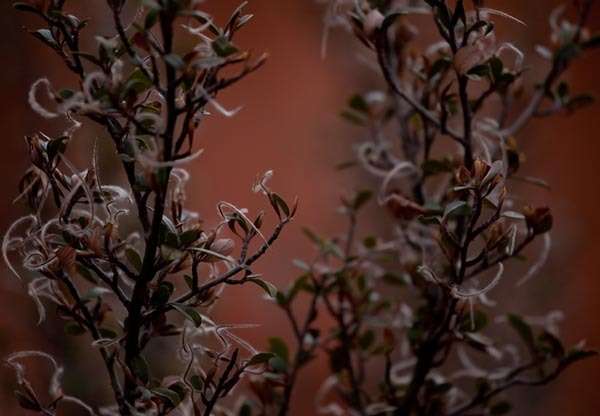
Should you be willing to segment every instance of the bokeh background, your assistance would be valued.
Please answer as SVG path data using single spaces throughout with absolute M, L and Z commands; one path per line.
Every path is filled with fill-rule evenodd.
M 337 117 L 348 96 L 354 92 L 379 86 L 373 74 L 356 62 L 357 45 L 346 33 L 334 32 L 325 61 L 320 56 L 323 8 L 312 0 L 251 0 L 248 8 L 256 17 L 240 38 L 243 45 L 271 54 L 268 66 L 223 96 L 222 102 L 231 108 L 243 104 L 244 110 L 232 120 L 214 118 L 199 131 L 206 154 L 191 167 L 190 204 L 209 221 L 216 221 L 215 205 L 220 199 L 257 209 L 262 201 L 249 191 L 255 176 L 269 168 L 277 172 L 272 186 L 288 197 L 299 196 L 301 203 L 298 219 L 259 267 L 266 277 L 278 285 L 286 285 L 296 273 L 289 259 L 310 257 L 312 250 L 299 231 L 305 225 L 328 235 L 341 231 L 342 222 L 335 210 L 341 194 L 358 188 L 366 180 L 360 172 L 337 172 L 333 166 L 352 157 L 352 144 L 360 139 L 360 132 Z M 539 279 L 527 286 L 509 301 L 534 314 L 558 307 L 567 314 L 561 330 L 570 344 L 586 338 L 588 345 L 600 347 L 600 216 L 597 209 L 600 203 L 600 105 L 596 104 L 570 117 L 560 116 L 547 123 L 533 122 L 518 139 L 528 155 L 525 173 L 547 179 L 553 190 L 529 193 L 528 198 L 553 207 L 556 219 L 552 256 Z M 26 149 L 22 137 L 39 129 L 57 130 L 62 126 L 43 123 L 28 107 L 26 94 L 32 82 L 44 74 L 58 84 L 74 83 L 55 57 L 39 45 L 22 27 L 34 22 L 12 11 L 9 0 L 2 0 L 0 7 L 0 127 L 0 227 L 2 231 L 23 212 L 21 207 L 11 204 L 21 172 L 26 168 Z M 0 357 L 20 349 L 42 349 L 53 353 L 67 365 L 66 390 L 95 400 L 104 394 L 85 382 L 98 368 L 94 357 L 85 359 L 85 348 L 62 336 L 62 328 L 49 321 L 38 327 L 33 326 L 37 319 L 34 306 L 18 282 L 13 280 L 4 267 L 0 268 Z M 600 358 L 576 366 L 554 384 L 539 390 L 520 391 L 514 394 L 521 406 L 515 415 L 597 415 L 600 408 Z M 288 333 L 283 317 L 253 289 L 232 289 L 216 311 L 221 322 L 262 324 L 260 328 L 248 331 L 244 336 L 258 347 L 264 346 L 266 337 L 274 332 Z M 548 33 L 547 15 L 558 2 L 553 0 L 490 0 L 490 6 L 501 8 L 529 23 L 527 27 L 503 23 L 500 28 L 501 37 L 510 37 L 527 52 L 537 43 L 545 40 Z M 600 54 L 582 59 L 568 75 L 574 89 L 600 96 Z M 317 364 L 306 370 L 296 398 L 295 415 L 312 415 L 311 405 L 324 366 Z M 81 9 L 81 15 L 94 19 L 94 29 L 110 34 L 104 0 L 76 0 L 71 2 Z M 0 369 L 0 415 L 21 415 L 23 411 L 14 407 L 11 392 L 14 381 L 11 373 L 5 368 Z M 206 0 L 207 9 L 223 21 L 239 0 Z M 91 139 L 101 132 L 86 131 L 88 137 L 82 137 L 73 157 L 89 158 Z M 375 217 L 362 222 L 363 229 L 383 227 Z M 109 154 L 101 160 L 106 171 L 104 180 L 111 179 Z M 596 28 L 600 28 L 600 14 L 597 8 L 591 22 Z M 534 59 L 531 73 L 543 70 Z

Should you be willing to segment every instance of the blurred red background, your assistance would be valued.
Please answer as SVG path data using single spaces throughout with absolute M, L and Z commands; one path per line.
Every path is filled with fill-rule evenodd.
M 355 171 L 337 172 L 332 166 L 351 157 L 352 145 L 361 133 L 341 121 L 337 115 L 348 97 L 356 91 L 378 86 L 371 73 L 356 63 L 356 45 L 346 33 L 333 33 L 326 60 L 320 58 L 322 7 L 309 0 L 251 0 L 249 8 L 256 18 L 240 39 L 243 45 L 271 55 L 267 67 L 223 96 L 222 101 L 228 107 L 245 106 L 242 112 L 230 121 L 216 117 L 200 129 L 200 141 L 206 152 L 191 168 L 190 204 L 209 221 L 216 221 L 215 203 L 224 200 L 257 209 L 262 201 L 249 191 L 255 175 L 272 168 L 276 172 L 273 187 L 288 197 L 299 196 L 301 203 L 298 219 L 259 267 L 264 276 L 279 285 L 286 285 L 295 274 L 290 259 L 310 257 L 311 249 L 299 231 L 303 225 L 329 235 L 340 231 L 341 223 L 335 210 L 340 194 L 359 187 L 364 178 Z M 569 118 L 560 116 L 547 123 L 533 122 L 519 138 L 528 155 L 526 173 L 546 179 L 553 186 L 550 192 L 535 192 L 531 198 L 553 207 L 556 217 L 553 253 L 540 278 L 520 291 L 519 303 L 527 302 L 526 311 L 541 313 L 547 309 L 560 308 L 568 315 L 562 332 L 571 344 L 585 337 L 589 345 L 600 347 L 600 274 L 600 218 L 597 207 L 600 202 L 600 144 L 598 133 L 599 104 L 594 105 Z M 58 61 L 21 28 L 33 22 L 16 14 L 5 0 L 0 7 L 0 22 L 3 34 L 0 47 L 3 150 L 0 154 L 0 211 L 0 229 L 4 229 L 23 212 L 8 202 L 16 195 L 17 182 L 26 165 L 26 150 L 22 137 L 40 128 L 61 128 L 43 123 L 27 106 L 26 94 L 32 82 L 44 74 L 58 83 L 72 83 Z M 18 349 L 41 349 L 53 352 L 61 359 L 78 365 L 68 370 L 80 375 L 95 367 L 93 362 L 78 360 L 84 354 L 79 347 L 60 336 L 62 329 L 49 322 L 35 328 L 35 308 L 21 287 L 3 268 L 0 283 L 0 357 Z M 520 391 L 515 395 L 522 404 L 516 415 L 596 415 L 600 405 L 600 358 L 574 367 L 559 381 L 538 391 Z M 263 326 L 244 335 L 258 347 L 264 346 L 267 335 L 287 330 L 283 317 L 253 289 L 231 289 L 217 311 L 221 322 L 259 323 Z M 547 37 L 547 15 L 558 2 L 547 0 L 499 0 L 489 2 L 529 23 L 527 27 L 509 24 L 501 26 L 500 34 L 516 39 L 519 46 L 528 51 Z M 600 96 L 600 54 L 582 59 L 568 75 L 575 89 Z M 317 364 L 306 371 L 297 396 L 296 415 L 313 414 L 310 406 L 322 372 Z M 0 369 L 0 415 L 23 414 L 11 405 L 12 373 Z M 108 30 L 104 1 L 85 1 L 83 15 L 95 18 L 97 28 Z M 222 20 L 237 5 L 238 0 L 206 1 L 206 8 Z M 68 385 L 87 398 L 96 393 L 67 377 Z M 77 151 L 88 156 L 90 139 L 82 139 Z M 366 228 L 379 226 L 376 219 L 369 219 L 361 225 Z M 600 27 L 598 8 L 591 22 Z

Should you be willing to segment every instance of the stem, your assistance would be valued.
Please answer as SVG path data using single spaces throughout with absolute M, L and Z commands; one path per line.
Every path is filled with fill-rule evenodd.
M 463 118 L 463 133 L 462 144 L 464 148 L 464 164 L 469 170 L 472 166 L 474 161 L 472 146 L 472 110 L 469 102 L 468 89 L 468 79 L 466 76 L 458 74 L 459 86 L 459 92 Z
M 161 183 L 161 188 L 155 193 L 154 212 L 150 234 L 147 238 L 145 251 L 141 270 L 133 291 L 129 313 L 126 323 L 127 334 L 125 344 L 125 363 L 132 371 L 134 362 L 141 352 L 140 335 L 144 322 L 142 310 L 146 302 L 149 282 L 153 279 L 155 272 L 154 268 L 157 251 L 159 246 L 160 230 L 165 209 L 165 205 L 168 191 L 168 179 Z M 173 135 L 177 121 L 176 104 L 176 70 L 165 61 L 165 68 L 167 76 L 167 126 L 164 134 L 163 153 L 164 161 L 170 161 L 172 157 L 172 147 Z M 165 54 L 171 54 L 173 46 L 173 24 L 174 16 L 169 12 L 162 12 L 160 18 Z M 137 386 L 134 380 L 127 380 L 125 390 L 127 400 L 131 403 L 135 402 L 134 394 Z M 171 168 L 165 168 L 167 172 L 167 179 L 170 175 Z
M 284 388 L 282 404 L 277 416 L 284 416 L 288 414 L 290 406 L 292 395 L 297 379 L 299 371 L 303 363 L 304 358 L 310 356 L 314 351 L 317 345 L 316 343 L 308 349 L 305 348 L 304 343 L 311 324 L 315 320 L 317 312 L 317 302 L 321 295 L 321 288 L 313 278 L 313 283 L 315 288 L 303 326 L 300 328 L 296 319 L 294 316 L 290 305 L 286 305 L 284 309 L 288 318 L 292 325 L 297 344 L 297 349 L 289 375 Z
M 548 384 L 554 380 L 565 370 L 567 366 L 563 364 L 559 364 L 554 371 L 547 375 L 538 379 L 519 379 L 515 377 L 540 364 L 537 362 L 531 362 L 533 363 L 526 364 L 514 370 L 495 388 L 484 394 L 477 394 L 472 400 L 456 410 L 450 413 L 449 416 L 460 416 L 471 410 L 481 406 L 485 406 L 492 398 L 512 388 L 520 386 L 540 386 Z
M 66 286 L 69 292 L 75 301 L 75 306 L 80 309 L 83 315 L 83 322 L 91 334 L 93 339 L 96 341 L 102 338 L 96 325 L 93 317 L 83 302 L 80 294 L 76 286 L 74 285 L 69 276 L 63 276 L 62 281 Z M 100 353 L 109 376 L 112 389 L 115 396 L 115 399 L 122 413 L 125 414 L 126 408 L 123 392 L 114 367 L 114 356 L 109 355 L 108 351 L 104 347 L 100 347 Z

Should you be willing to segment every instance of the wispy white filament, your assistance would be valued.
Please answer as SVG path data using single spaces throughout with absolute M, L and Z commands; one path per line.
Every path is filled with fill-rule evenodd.
M 506 18 L 520 24 L 524 26 L 528 25 L 523 21 L 509 14 L 499 10 L 490 8 L 479 8 L 480 12 L 492 15 L 494 15 Z
M 3 258 L 10 271 L 20 280 L 22 280 L 21 276 L 16 269 L 12 264 L 8 257 L 8 253 L 11 249 L 11 245 L 15 243 L 19 243 L 23 241 L 23 239 L 19 237 L 15 238 L 11 238 L 15 230 L 21 225 L 29 222 L 32 225 L 38 224 L 38 219 L 34 215 L 30 215 L 21 218 L 15 221 L 7 230 L 3 239 L 2 248 L 2 252 Z
M 28 97 L 28 101 L 32 109 L 37 113 L 44 118 L 48 119 L 57 118 L 59 114 L 50 111 L 41 105 L 37 99 L 37 92 L 40 87 L 44 87 L 47 95 L 50 99 L 54 99 L 54 93 L 51 89 L 51 85 L 50 81 L 46 78 L 41 78 L 33 83 L 29 91 Z
M 487 293 L 497 286 L 503 276 L 504 268 L 503 264 L 499 262 L 498 266 L 498 270 L 494 278 L 487 286 L 483 288 L 478 290 L 474 290 L 466 292 L 462 291 L 457 285 L 452 288 L 452 294 L 456 297 L 460 299 L 467 299 L 480 296 Z
M 222 207 L 226 207 L 232 210 L 240 216 L 247 224 L 249 226 L 258 234 L 267 246 L 269 246 L 268 240 L 265 237 L 249 218 L 244 214 L 244 212 L 232 204 L 226 201 L 222 201 L 217 205 L 217 209 L 222 218 L 227 221 L 227 216 Z
M 520 279 L 517 283 L 517 287 L 521 286 L 536 276 L 548 260 L 551 249 L 552 243 L 550 233 L 545 233 L 543 237 L 543 246 L 538 259 L 530 268 L 524 277 Z
M 200 93 L 207 101 L 209 103 L 220 113 L 224 116 L 229 118 L 233 117 L 242 110 L 243 107 L 238 107 L 232 110 L 228 110 L 209 94 L 201 87 L 199 87 Z
M 387 173 L 381 185 L 378 201 L 381 204 L 385 204 L 389 184 L 395 177 L 403 178 L 413 173 L 418 172 L 416 167 L 412 162 L 404 161 L 399 163 L 392 169 Z

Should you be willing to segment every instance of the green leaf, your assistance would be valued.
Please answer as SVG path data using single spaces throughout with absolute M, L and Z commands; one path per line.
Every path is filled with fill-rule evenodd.
M 201 391 L 203 388 L 203 382 L 200 376 L 198 375 L 192 375 L 190 378 L 190 383 L 195 390 Z
M 220 57 L 227 57 L 233 54 L 238 52 L 238 50 L 226 37 L 220 36 L 215 39 L 212 43 L 212 48 L 215 53 Z
M 593 104 L 595 102 L 595 98 L 588 94 L 580 94 L 570 99 L 566 104 L 567 109 L 570 111 L 575 111 Z
M 281 357 L 277 356 L 275 356 L 269 360 L 269 364 L 273 370 L 274 371 L 278 373 L 285 373 L 287 370 L 287 364 Z
M 47 143 L 47 153 L 50 160 L 53 160 L 57 155 L 62 154 L 66 151 L 67 147 L 68 139 L 65 137 L 52 140 Z
M 198 229 L 193 229 L 185 231 L 181 234 L 179 238 L 182 245 L 188 246 L 195 242 L 199 239 L 201 235 L 201 231 Z
M 158 20 L 159 12 L 157 9 L 151 9 L 146 16 L 144 24 L 144 28 L 146 29 L 150 29 L 151 28 L 156 24 Z
M 39 39 L 46 44 L 50 46 L 55 47 L 57 46 L 57 43 L 52 33 L 49 29 L 40 29 L 32 33 L 35 37 Z
M 489 60 L 490 70 L 491 68 L 491 74 L 492 76 L 494 81 L 497 81 L 501 79 L 504 71 L 504 65 L 501 59 L 497 57 L 494 57 Z
M 58 91 L 58 96 L 63 100 L 67 100 L 71 98 L 75 95 L 75 92 L 73 90 L 67 89 L 62 89 Z
M 569 61 L 577 57 L 581 51 L 579 45 L 572 43 L 567 43 L 557 50 L 555 54 L 555 58 L 557 61 L 564 62 Z
M 519 316 L 512 314 L 508 314 L 508 321 L 512 328 L 515 330 L 526 345 L 531 348 L 534 346 L 534 337 L 533 332 L 529 324 L 528 324 Z
M 133 359 L 132 364 L 132 370 L 135 375 L 145 384 L 147 384 L 150 378 L 150 372 L 148 364 L 143 357 L 138 355 Z
M 168 302 L 174 291 L 174 285 L 170 282 L 162 281 L 159 286 L 153 293 L 151 299 L 151 304 L 154 306 L 158 306 L 166 304 Z
M 164 59 L 167 64 L 176 69 L 180 69 L 184 67 L 185 63 L 182 58 L 178 55 L 173 53 L 174 54 L 169 54 L 164 56 Z
M 363 239 L 363 245 L 368 249 L 372 249 L 376 247 L 377 243 L 377 238 L 373 236 L 368 236 Z
M 200 313 L 194 308 L 190 306 L 184 304 L 176 303 L 172 303 L 171 306 L 176 310 L 182 314 L 185 318 L 193 322 L 196 327 L 200 326 L 202 322 L 202 317 Z
M 279 195 L 275 193 L 271 193 L 270 195 L 271 201 L 273 207 L 279 216 L 280 210 L 284 213 L 287 218 L 290 214 L 290 210 L 286 202 Z
M 149 89 L 152 85 L 152 80 L 148 78 L 144 72 L 137 68 L 131 73 L 131 74 L 125 84 L 125 91 L 132 91 L 139 95 Z
M 599 48 L 600 46 L 600 34 L 595 34 L 589 39 L 582 44 L 583 48 L 587 49 L 594 48 Z
M 271 358 L 275 357 L 275 354 L 271 352 L 260 352 L 252 357 L 247 363 L 249 366 L 261 364 L 269 362 Z
M 118 336 L 117 332 L 109 328 L 107 328 L 101 327 L 103 328 L 99 328 L 98 330 L 102 338 L 112 339 L 116 339 Z
M 179 402 L 183 401 L 186 397 L 189 391 L 187 386 L 183 382 L 177 381 L 177 382 L 170 384 L 168 387 L 169 390 L 175 392 L 179 397 Z
M 354 110 L 360 113 L 368 113 L 369 111 L 369 106 L 365 99 L 364 99 L 362 95 L 356 94 L 351 97 L 348 103 L 349 107 Z
M 90 283 L 95 284 L 97 283 L 97 281 L 93 274 L 89 269 L 82 265 L 78 263 L 76 265 L 77 273 Z
M 461 323 L 460 330 L 463 332 L 478 332 L 482 330 L 488 323 L 488 318 L 486 314 L 479 310 L 475 310 L 473 313 L 473 317 L 471 318 L 470 314 L 466 314 Z
M 269 344 L 269 348 L 270 352 L 276 355 L 282 359 L 286 364 L 289 362 L 289 350 L 285 342 L 282 338 L 278 337 L 270 337 L 268 340 Z
M 429 71 L 428 76 L 430 79 L 437 75 L 437 74 L 442 73 L 448 69 L 451 65 L 452 61 L 447 58 L 441 58 L 434 62 Z
M 72 336 L 77 336 L 85 334 L 86 332 L 85 328 L 84 328 L 79 324 L 78 323 L 73 321 L 70 321 L 65 324 L 64 329 L 65 334 Z
M 347 121 L 358 126 L 361 126 L 365 125 L 365 120 L 359 115 L 354 112 L 345 110 L 340 113 L 340 116 L 346 120 Z
M 130 247 L 125 250 L 125 253 L 128 260 L 131 264 L 138 272 L 141 271 L 142 267 L 142 260 L 138 252 L 134 249 Z
M 287 301 L 290 302 L 302 291 L 311 292 L 313 288 L 312 287 L 309 282 L 309 274 L 303 274 L 295 280 L 287 294 Z
M 239 411 L 238 416 L 252 416 L 252 408 L 249 403 L 244 403 L 241 407 Z
M 561 362 L 564 365 L 570 365 L 576 362 L 599 355 L 597 351 L 588 350 L 572 349 L 565 356 Z
M 196 290 L 194 280 L 192 276 L 186 274 L 185 276 L 184 274 L 184 279 L 188 287 L 192 290 Z
M 360 337 L 358 341 L 359 345 L 361 349 L 366 351 L 367 350 L 374 344 L 376 336 L 375 335 L 374 331 L 370 330 L 366 330 Z
M 387 283 L 391 285 L 398 286 L 403 287 L 401 286 L 406 286 L 406 282 L 401 276 L 394 273 L 386 272 L 382 277 L 383 280 Z
M 39 405 L 39 404 L 34 401 L 33 399 L 28 396 L 17 390 L 14 393 L 14 394 L 20 406 L 24 409 L 40 412 L 42 410 Z
M 32 12 L 40 12 L 39 8 L 31 4 L 24 2 L 15 2 L 12 7 L 19 11 Z
M 464 216 L 469 215 L 471 211 L 471 207 L 469 206 L 467 202 L 458 200 L 452 202 L 446 206 L 443 216 L 445 218 L 451 217 Z
M 166 388 L 159 387 L 151 390 L 154 395 L 168 402 L 173 409 L 182 401 L 178 393 L 170 389 Z
M 352 208 L 356 211 L 357 211 L 361 208 L 372 198 L 373 192 L 369 190 L 362 190 L 357 193 L 354 198 L 352 202 Z
M 316 245 L 321 246 L 324 244 L 323 239 L 307 227 L 303 227 L 302 230 L 303 234 L 313 243 Z
M 434 159 L 430 159 L 422 163 L 421 167 L 423 171 L 423 176 L 430 176 L 442 173 L 446 173 L 453 172 L 454 168 L 451 160 L 447 159 L 438 160 Z
M 538 338 L 538 343 L 540 344 L 540 348 L 550 354 L 552 357 L 560 359 L 564 357 L 565 351 L 561 341 L 555 336 L 548 331 L 544 331 Z
M 274 285 L 269 282 L 259 278 L 251 278 L 253 279 L 249 279 L 249 281 L 257 285 L 263 289 L 270 297 L 275 298 L 278 292 L 278 290 Z

